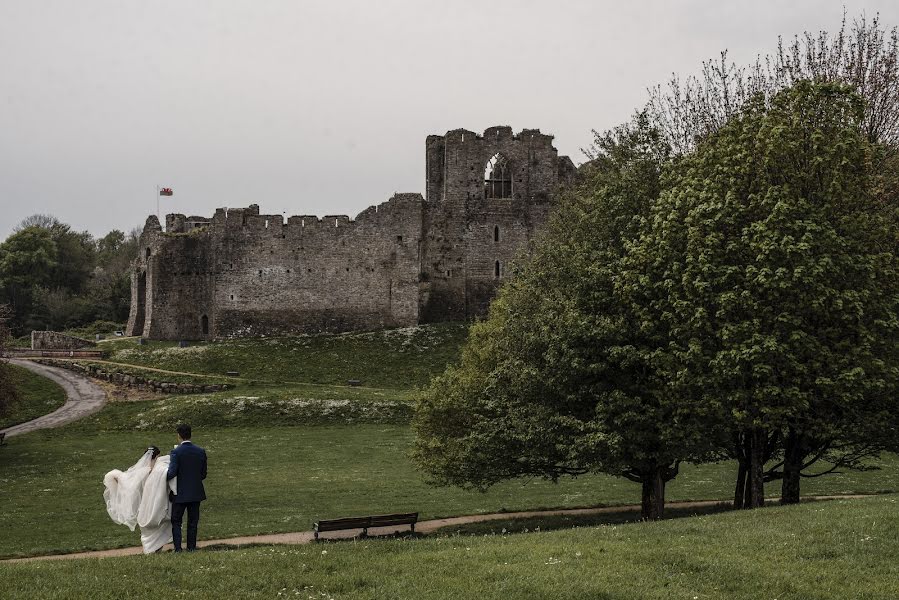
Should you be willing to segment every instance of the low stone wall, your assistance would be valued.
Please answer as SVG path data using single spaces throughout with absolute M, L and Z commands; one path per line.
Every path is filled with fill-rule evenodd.
M 94 342 L 80 338 L 52 331 L 32 331 L 31 336 L 31 350 L 73 350 L 85 348 L 91 348 L 97 346 Z
M 20 348 L 9 348 L 3 351 L 2 356 L 14 358 L 65 358 L 102 359 L 105 355 L 104 351 L 96 350 L 35 350 Z
M 85 375 L 112 383 L 141 390 L 165 394 L 193 394 L 217 392 L 232 389 L 235 385 L 226 383 L 216 384 L 182 383 L 169 382 L 117 371 L 112 366 L 79 363 L 75 361 L 57 360 L 35 360 L 34 362 L 71 370 Z

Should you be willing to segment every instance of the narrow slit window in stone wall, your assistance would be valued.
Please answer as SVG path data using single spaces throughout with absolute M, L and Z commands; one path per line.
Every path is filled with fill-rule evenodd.
M 494 228 L 494 242 L 499 242 L 500 240 L 500 230 L 497 224 Z
M 494 274 L 495 278 L 500 278 L 501 274 L 501 265 L 500 261 L 496 260 L 494 266 Z
M 205 336 L 209 334 L 209 321 L 208 316 L 204 314 L 201 318 L 201 328 L 202 332 Z
M 487 163 L 485 171 L 484 187 L 485 189 L 485 198 L 512 198 L 512 182 L 511 169 L 506 159 L 500 154 L 495 154 Z

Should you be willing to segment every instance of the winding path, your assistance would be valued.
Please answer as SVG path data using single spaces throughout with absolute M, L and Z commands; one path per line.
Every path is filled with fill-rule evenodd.
M 597 515 L 627 512 L 633 512 L 639 517 L 640 505 L 624 505 L 607 507 L 497 513 L 461 516 L 419 521 L 416 525 L 416 532 L 422 534 L 432 533 L 442 528 L 480 522 L 521 518 L 572 515 Z M 314 535 L 312 531 L 294 532 L 258 535 L 198 541 L 198 547 L 265 545 L 294 545 L 314 542 Z M 142 547 L 123 548 L 52 555 L 46 555 L 0 560 L 0 563 L 7 563 L 90 558 L 106 558 L 142 555 Z M 666 503 L 666 508 L 703 508 L 730 504 L 722 500 L 671 502 Z M 811 496 L 803 497 L 803 502 L 809 501 L 870 498 L 869 494 L 857 495 Z M 351 539 L 360 534 L 360 530 L 345 530 L 336 532 L 330 532 L 322 538 L 328 540 Z M 370 537 L 389 535 L 399 532 L 393 527 L 369 528 Z M 766 506 L 775 506 L 779 498 L 766 498 Z M 171 549 L 171 544 L 166 544 L 164 551 Z M 404 526 L 399 531 L 409 531 Z
M 56 411 L 0 431 L 8 438 L 41 429 L 57 427 L 82 418 L 100 410 L 106 401 L 106 394 L 103 389 L 86 377 L 68 370 L 36 363 L 28 360 L 9 359 L 9 363 L 25 368 L 58 384 L 65 390 L 67 398 L 66 403 Z

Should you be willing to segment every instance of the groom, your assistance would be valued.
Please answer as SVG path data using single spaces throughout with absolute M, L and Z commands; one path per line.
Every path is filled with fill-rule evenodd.
M 182 520 L 186 509 L 188 517 L 187 532 L 187 551 L 196 551 L 196 547 L 200 505 L 200 501 L 207 499 L 202 481 L 207 477 L 207 459 L 205 450 L 191 442 L 191 426 L 186 424 L 181 424 L 176 428 L 179 444 L 170 454 L 170 461 L 166 479 L 177 478 L 177 491 L 173 499 L 171 519 L 174 551 L 181 552 L 182 529 Z

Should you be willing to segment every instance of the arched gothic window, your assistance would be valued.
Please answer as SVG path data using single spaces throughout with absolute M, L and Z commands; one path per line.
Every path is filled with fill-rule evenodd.
M 488 161 L 485 171 L 485 198 L 512 198 L 512 177 L 511 168 L 506 159 L 500 154 L 496 154 Z

